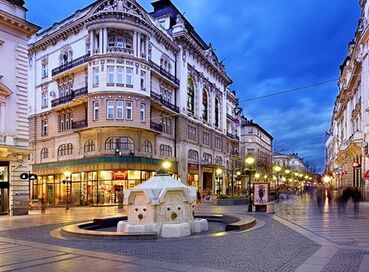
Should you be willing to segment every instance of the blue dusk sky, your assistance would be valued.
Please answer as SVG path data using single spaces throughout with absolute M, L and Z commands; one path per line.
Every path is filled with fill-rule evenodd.
M 260 1 L 250 0 L 173 0 L 172 2 L 182 11 L 207 43 L 211 42 L 220 60 L 224 60 L 228 73 L 234 82 L 231 89 L 236 90 L 246 117 L 252 119 L 266 129 L 274 138 L 274 150 L 286 153 L 296 152 L 304 159 L 315 163 L 320 170 L 324 170 L 324 132 L 329 129 L 333 104 L 338 92 L 336 80 L 339 76 L 339 67 L 346 56 L 348 43 L 354 36 L 360 14 L 359 0 L 264 0 Z M 93 2 L 93 0 L 65 0 L 61 1 L 39 0 L 27 0 L 28 20 L 45 28 Z M 324 81 L 330 82 L 296 92 L 255 100 L 250 99 L 281 91 L 293 89 L 315 84 Z M 151 11 L 151 0 L 137 0 L 142 6 Z

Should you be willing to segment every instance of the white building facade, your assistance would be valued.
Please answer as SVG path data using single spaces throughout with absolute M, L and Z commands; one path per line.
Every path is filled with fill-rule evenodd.
M 363 197 L 367 198 L 369 189 L 369 162 L 368 158 L 369 126 L 369 82 L 368 78 L 369 68 L 369 3 L 365 0 L 360 0 L 359 3 L 362 10 L 357 29 L 353 40 L 349 43 L 347 55 L 343 63 L 340 67 L 340 79 L 338 83 L 339 93 L 335 101 L 329 134 L 326 140 L 326 173 L 333 175 L 337 187 L 341 188 L 347 186 L 359 187 L 363 193 Z
M 71 178 L 72 205 L 115 204 L 117 192 L 130 188 L 149 178 L 158 168 L 163 160 L 173 161 L 173 171 L 181 181 L 200 190 L 215 191 L 215 171 L 219 166 L 226 171 L 229 151 L 238 148 L 237 124 L 234 117 L 234 110 L 238 103 L 236 96 L 228 87 L 232 82 L 211 46 L 204 43 L 193 27 L 169 0 L 161 0 L 153 3 L 154 12 L 147 12 L 135 0 L 108 0 L 95 2 L 35 36 L 30 44 L 30 50 L 32 67 L 29 85 L 32 92 L 30 99 L 30 117 L 33 171 L 41 177 L 32 186 L 34 197 L 45 197 L 48 204 L 57 205 L 65 203 L 69 188 L 61 181 Z M 64 176 L 66 171 L 71 173 L 71 177 Z
M 29 172 L 29 168 L 27 157 L 30 152 L 29 143 L 28 108 L 28 88 L 27 84 L 28 76 L 28 59 L 27 42 L 28 38 L 40 28 L 26 21 L 26 10 L 24 7 L 24 1 L 10 1 L 0 0 L 0 214 L 21 215 L 28 213 L 29 186 L 28 180 L 21 180 L 20 174 Z

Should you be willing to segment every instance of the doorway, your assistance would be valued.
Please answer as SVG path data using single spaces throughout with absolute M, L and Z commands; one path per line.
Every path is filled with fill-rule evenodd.
M 6 188 L 0 188 L 0 215 L 4 214 L 8 214 L 8 189 Z
M 208 191 L 206 192 L 210 192 L 212 190 L 212 186 L 213 174 L 208 172 L 204 172 L 203 175 L 203 190 Z

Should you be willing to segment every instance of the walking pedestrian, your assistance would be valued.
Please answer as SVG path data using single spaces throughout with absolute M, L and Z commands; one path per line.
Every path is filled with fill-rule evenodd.
M 329 206 L 332 206 L 333 192 L 333 187 L 330 183 L 327 187 L 327 194 L 328 202 Z
M 318 208 L 320 212 L 322 212 L 324 196 L 324 193 L 323 186 L 320 184 L 317 189 L 316 196 Z
M 356 188 L 353 188 L 352 193 L 352 198 L 354 206 L 354 213 L 355 215 L 358 214 L 359 210 L 359 203 L 361 199 L 361 195 L 360 191 L 358 187 L 354 187 Z

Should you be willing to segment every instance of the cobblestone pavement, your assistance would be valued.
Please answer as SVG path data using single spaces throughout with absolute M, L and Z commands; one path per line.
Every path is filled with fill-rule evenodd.
M 300 199 L 293 204 L 286 207 L 276 212 L 274 219 L 294 229 L 320 244 L 323 247 L 318 251 L 301 266 L 297 271 L 346 271 L 359 272 L 369 271 L 369 230 L 368 226 L 369 218 L 369 203 L 365 202 L 360 204 L 360 210 L 358 214 L 354 214 L 352 202 L 349 204 L 345 212 L 339 212 L 335 203 L 331 207 L 326 202 L 323 209 L 319 210 L 314 200 L 307 196 Z
M 42 265 L 36 262 L 34 266 L 26 268 L 27 271 L 69 271 L 79 263 L 79 258 L 85 259 L 84 263 L 88 263 L 92 271 L 99 271 L 99 267 L 109 271 L 123 271 L 115 268 L 121 265 L 133 265 L 134 267 L 127 266 L 124 271 L 154 271 L 162 269 L 177 271 L 184 268 L 188 271 L 201 271 L 205 269 L 218 269 L 228 271 L 294 271 L 321 247 L 317 244 L 266 215 L 259 214 L 254 216 L 259 220 L 263 220 L 266 224 L 261 228 L 255 230 L 219 237 L 197 237 L 193 239 L 176 239 L 134 242 L 118 241 L 63 240 L 50 237 L 50 231 L 62 225 L 65 219 L 69 225 L 71 221 L 84 221 L 83 208 L 78 208 L 73 211 L 81 216 L 74 215 L 72 210 L 67 217 L 57 217 L 58 212 L 52 211 L 45 215 L 33 215 L 32 224 L 25 221 L 26 228 L 19 226 L 24 219 L 18 219 L 18 227 L 12 230 L 6 229 L 0 230 L 0 242 L 2 237 L 7 240 L 3 243 L 8 243 L 16 239 L 17 243 L 27 241 L 31 242 L 32 249 L 14 249 L 9 252 L 1 252 L 2 247 L 0 244 L 0 271 L 11 271 L 8 264 L 3 264 L 2 259 L 14 258 L 24 250 L 26 255 L 30 258 L 36 255 L 31 253 L 34 249 L 42 257 Z M 133 258 L 135 262 L 122 261 L 117 263 L 110 261 L 109 265 L 113 270 L 104 268 L 109 262 L 103 258 L 98 260 L 99 265 L 91 265 L 88 260 L 90 257 L 86 256 L 85 251 L 93 251 L 97 254 L 114 254 L 108 260 L 115 258 Z M 245 206 L 223 207 L 201 205 L 198 209 L 201 213 L 223 213 L 246 214 Z M 56 256 L 47 256 L 50 245 L 55 247 Z M 104 212 L 99 211 L 100 215 L 111 215 L 116 213 L 108 208 L 101 209 L 108 209 Z M 0 226 L 4 226 L 4 221 L 9 223 L 12 219 L 0 219 Z M 33 243 L 39 243 L 43 248 L 33 248 Z M 54 270 L 58 266 L 66 270 Z M 38 223 L 37 219 L 45 223 L 43 225 Z M 47 264 L 50 258 L 52 264 Z M 59 261 L 58 258 L 67 258 Z M 146 267 L 137 267 L 142 265 Z

